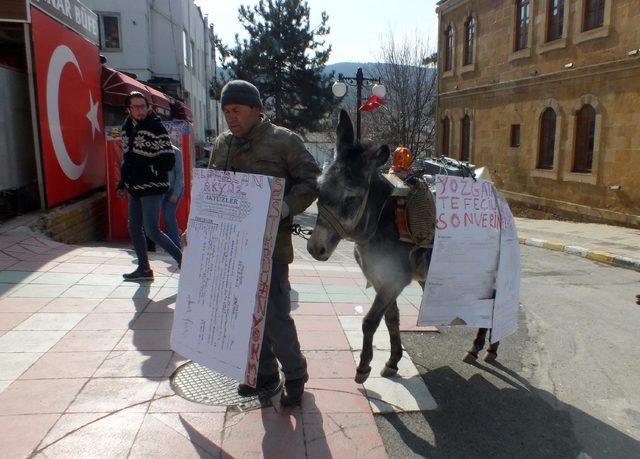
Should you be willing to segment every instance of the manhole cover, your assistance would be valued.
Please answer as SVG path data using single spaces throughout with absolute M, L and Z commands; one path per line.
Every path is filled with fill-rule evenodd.
M 284 374 L 280 374 L 280 384 L 273 390 L 261 390 L 255 395 L 247 397 L 237 394 L 238 382 L 232 379 L 215 372 L 194 362 L 190 361 L 177 368 L 171 377 L 171 387 L 178 395 L 193 402 L 211 405 L 231 406 L 244 410 L 255 409 L 271 405 L 270 399 L 282 389 Z

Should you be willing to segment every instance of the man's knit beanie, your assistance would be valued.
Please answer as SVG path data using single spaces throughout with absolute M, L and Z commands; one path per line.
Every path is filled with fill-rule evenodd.
M 222 108 L 230 104 L 245 105 L 251 107 L 257 107 L 262 108 L 262 104 L 259 90 L 252 84 L 243 80 L 232 80 L 223 87 L 221 94 L 221 104 Z

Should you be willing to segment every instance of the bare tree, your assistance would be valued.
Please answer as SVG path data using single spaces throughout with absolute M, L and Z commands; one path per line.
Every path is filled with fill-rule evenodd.
M 426 156 L 434 153 L 435 142 L 437 81 L 435 65 L 436 55 L 416 30 L 412 35 L 399 38 L 390 31 L 381 40 L 379 63 L 372 68 L 373 77 L 381 79 L 387 91 L 388 104 L 372 112 L 363 113 L 363 137 L 377 143 L 384 143 L 394 147 L 399 146 L 406 146 L 417 156 Z

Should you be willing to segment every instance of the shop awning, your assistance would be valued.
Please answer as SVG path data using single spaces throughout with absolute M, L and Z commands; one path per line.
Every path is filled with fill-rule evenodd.
M 175 99 L 171 107 L 171 114 L 172 118 L 190 120 L 192 119 L 192 112 L 190 108 L 183 102 L 179 100 Z
M 163 93 L 123 73 L 102 65 L 101 79 L 103 94 L 103 103 L 117 107 L 124 107 L 126 96 L 132 91 L 138 91 L 145 95 L 156 112 L 166 117 L 171 116 L 171 101 L 169 97 Z
M 153 88 L 145 85 L 148 90 L 150 94 L 152 104 L 157 112 L 165 116 L 169 117 L 171 114 L 171 103 L 169 97 L 160 91 Z

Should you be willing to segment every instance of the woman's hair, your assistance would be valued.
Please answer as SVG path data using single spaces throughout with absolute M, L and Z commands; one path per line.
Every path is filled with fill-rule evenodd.
M 125 101 L 125 106 L 129 108 L 131 99 L 136 98 L 140 98 L 144 100 L 147 106 L 149 106 L 149 101 L 148 101 L 146 96 L 140 92 L 138 91 L 132 91 L 126 96 Z

